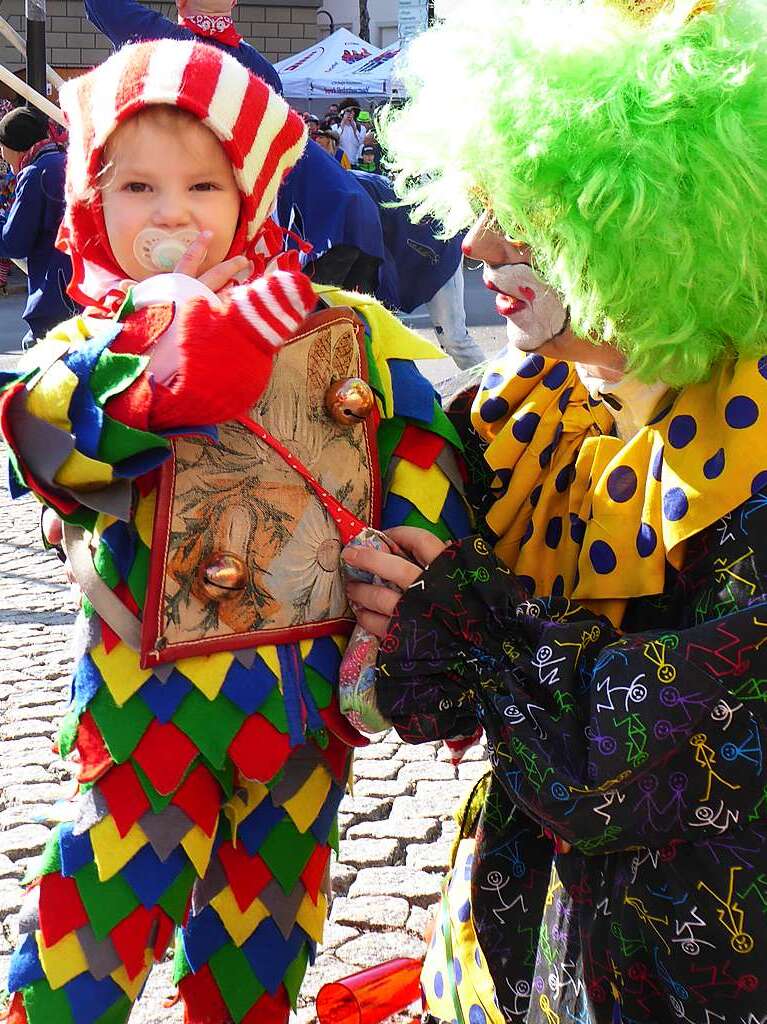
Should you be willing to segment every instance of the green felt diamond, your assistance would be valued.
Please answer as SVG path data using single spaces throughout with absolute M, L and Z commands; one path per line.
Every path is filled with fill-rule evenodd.
M 173 983 L 176 987 L 182 979 L 191 974 L 192 970 L 184 951 L 183 944 L 178 935 L 176 935 L 174 946 L 173 967 Z
M 403 435 L 406 425 L 405 420 L 396 416 L 382 421 L 379 426 L 376 437 L 380 470 L 382 478 L 385 478 L 392 455 Z
M 428 427 L 428 430 L 444 438 L 461 453 L 464 449 L 463 442 L 449 418 L 438 401 L 435 398 L 433 415 L 432 420 Z
M 173 723 L 185 733 L 194 743 L 208 762 L 219 767 L 225 765 L 228 748 L 245 720 L 246 714 L 224 695 L 220 694 L 211 702 L 199 690 L 194 689 L 186 696 L 173 716 Z
M 125 1024 L 128 1020 L 132 1007 L 129 999 L 124 994 L 108 1010 L 94 1021 L 94 1024 Z
M 135 749 L 154 717 L 149 709 L 137 695 L 132 696 L 121 708 L 116 704 L 106 684 L 100 688 L 91 702 L 89 708 L 111 755 L 118 764 L 127 760 Z
M 80 711 L 76 710 L 72 710 L 67 712 L 61 722 L 58 733 L 58 740 L 59 752 L 62 759 L 66 759 L 70 754 L 74 746 L 76 740 L 80 717 Z
M 328 707 L 332 700 L 333 696 L 333 687 L 330 682 L 309 666 L 305 665 L 304 670 L 309 689 L 319 709 L 322 710 Z
M 139 764 L 135 760 L 131 760 L 131 764 L 137 775 L 147 798 L 149 799 L 153 812 L 157 814 L 161 813 L 172 801 L 177 790 L 168 795 L 164 795 L 157 792 L 150 780 Z M 195 766 L 193 761 L 185 773 L 184 779 L 189 775 Z
M 287 717 L 283 695 L 280 691 L 279 687 L 275 686 L 270 692 L 269 696 L 259 708 L 258 713 L 262 715 L 280 732 L 284 734 L 288 732 L 288 726 Z
M 159 901 L 160 906 L 175 923 L 181 924 L 185 917 L 191 891 L 196 878 L 196 871 L 190 862 L 184 868 L 176 879 L 166 890 Z
M 450 529 L 440 519 L 436 524 L 427 519 L 419 510 L 414 508 L 406 517 L 403 525 L 412 526 L 427 530 L 442 540 L 448 542 L 453 539 Z
M 55 1024 L 75 1024 L 71 1008 L 64 989 L 51 990 L 48 981 L 43 979 L 34 983 L 27 988 L 23 989 L 23 1000 L 28 1020 L 36 1023 Z
M 93 561 L 98 574 L 110 589 L 114 589 L 120 582 L 120 573 L 106 544 L 101 543 L 95 553 Z
M 104 940 L 115 926 L 125 919 L 139 904 L 132 890 L 119 874 L 106 881 L 101 881 L 98 876 L 98 870 L 95 862 L 90 862 L 81 868 L 74 876 L 76 884 L 96 938 L 100 941 Z
M 143 610 L 148 581 L 150 555 L 149 549 L 138 540 L 136 552 L 133 563 L 129 572 L 127 581 L 130 592 L 138 607 Z
M 294 1010 L 296 1010 L 298 994 L 307 968 L 309 952 L 308 948 L 308 944 L 304 944 L 296 957 L 286 971 L 283 981 L 290 1000 L 291 1005 Z
M 258 980 L 250 965 L 244 952 L 232 944 L 228 944 L 211 956 L 208 964 L 221 992 L 224 1001 L 236 1024 L 241 1021 L 265 990 Z
M 261 846 L 259 853 L 286 894 L 292 892 L 316 845 L 316 841 L 310 831 L 302 835 L 287 815 L 275 825 Z
M 38 862 L 32 861 L 28 868 L 24 883 L 28 882 L 46 875 L 61 872 L 59 837 L 61 826 L 57 825 L 55 829 L 47 841 Z
M 95 400 L 103 407 L 111 398 L 127 389 L 140 375 L 148 364 L 148 358 L 129 354 L 112 352 L 109 348 L 105 348 L 101 353 L 89 379 L 90 389 Z
M 115 420 L 105 415 L 103 419 L 102 431 L 99 440 L 98 454 L 100 459 L 112 465 L 116 464 L 135 455 L 154 449 L 167 449 L 170 444 L 167 440 L 157 435 L 134 428 L 130 428 Z

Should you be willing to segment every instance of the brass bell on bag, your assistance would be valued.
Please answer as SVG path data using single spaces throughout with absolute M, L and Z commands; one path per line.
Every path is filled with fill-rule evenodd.
M 332 419 L 337 423 L 343 426 L 350 426 L 363 421 L 372 412 L 374 405 L 374 394 L 369 384 L 361 378 L 352 377 L 347 379 L 336 381 L 327 389 L 325 396 L 325 406 Z
M 248 575 L 247 565 L 241 557 L 228 552 L 216 552 L 201 569 L 200 578 L 202 589 L 209 598 L 217 601 L 230 599 L 241 594 L 247 585 Z

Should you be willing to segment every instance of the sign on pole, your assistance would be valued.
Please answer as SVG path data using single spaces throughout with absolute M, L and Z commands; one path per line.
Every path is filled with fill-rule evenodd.
M 399 35 L 405 45 L 428 27 L 429 0 L 399 0 L 399 12 L 398 27 Z
M 46 44 L 45 40 L 46 24 L 46 0 L 25 0 L 26 28 L 26 49 L 27 83 L 40 94 L 45 95 L 47 78 L 46 71 Z

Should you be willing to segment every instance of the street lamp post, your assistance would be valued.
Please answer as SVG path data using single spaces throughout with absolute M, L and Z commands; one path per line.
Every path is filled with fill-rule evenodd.
M 335 30 L 335 26 L 334 19 L 331 13 L 324 9 L 320 9 L 316 12 L 318 17 L 321 13 L 327 16 L 329 20 L 329 34 L 332 35 Z
M 46 96 L 46 0 L 25 0 L 26 28 L 26 61 L 27 83 L 39 93 Z

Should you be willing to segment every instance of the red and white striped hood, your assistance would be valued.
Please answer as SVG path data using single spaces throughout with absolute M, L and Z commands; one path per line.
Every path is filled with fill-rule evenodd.
M 67 209 L 57 245 L 72 256 L 74 272 L 70 294 L 85 305 L 109 306 L 108 295 L 125 275 L 115 263 L 106 235 L 97 181 L 107 140 L 119 125 L 148 105 L 165 104 L 188 110 L 217 136 L 230 160 L 242 198 L 240 221 L 229 255 L 273 255 L 274 233 L 264 228 L 281 182 L 301 156 L 306 143 L 306 128 L 301 118 L 270 87 L 223 50 L 197 41 L 160 40 L 125 46 L 93 71 L 65 83 L 59 95 L 70 133 L 66 187 Z

